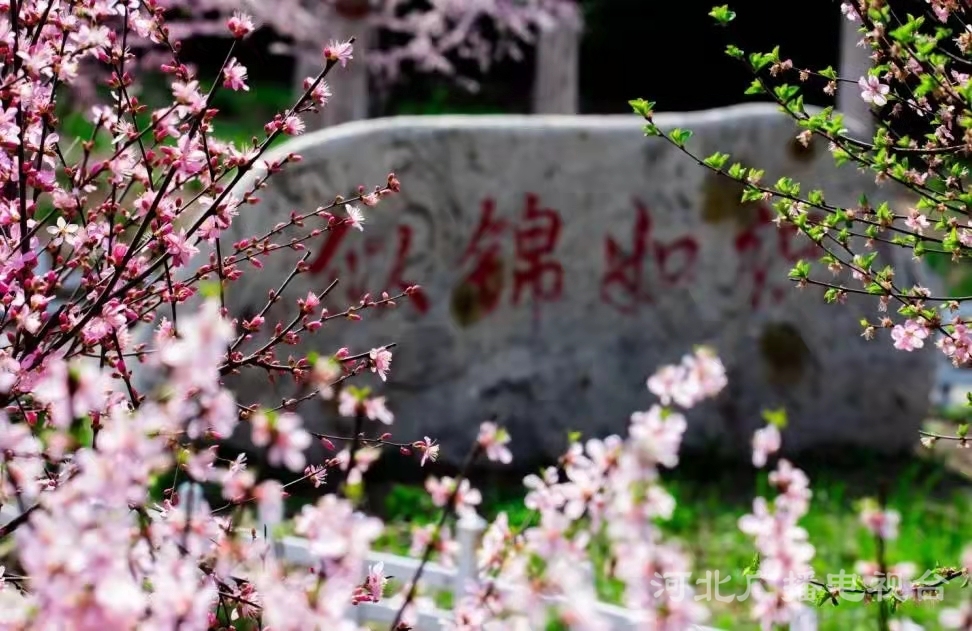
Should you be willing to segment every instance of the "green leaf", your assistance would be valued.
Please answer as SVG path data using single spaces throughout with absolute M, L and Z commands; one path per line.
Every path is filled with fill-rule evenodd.
M 738 47 L 730 44 L 727 47 L 725 52 L 727 56 L 736 59 L 743 59 L 745 55 L 744 51 Z
M 743 571 L 743 576 L 755 576 L 759 569 L 761 559 L 759 553 L 755 553 L 752 560 L 749 564 Z
M 804 280 L 808 278 L 811 270 L 811 266 L 809 262 L 803 260 L 799 260 L 790 271 L 788 277 L 793 280 Z
M 762 83 L 757 79 L 753 79 L 752 83 L 749 86 L 744 93 L 746 95 L 755 95 L 764 94 L 766 91 Z
M 643 127 L 643 131 L 645 136 L 652 137 L 657 136 L 661 136 L 661 133 L 657 126 L 649 122 Z
M 685 143 L 692 137 L 693 133 L 691 130 L 676 128 L 669 133 L 669 136 L 674 143 L 679 147 L 684 147 Z
M 730 158 L 729 154 L 716 152 L 703 160 L 703 163 L 710 168 L 721 171 Z
M 709 16 L 716 20 L 717 23 L 721 26 L 726 26 L 735 19 L 736 13 L 729 8 L 728 5 L 716 6 L 710 11 Z
M 630 100 L 629 103 L 635 113 L 642 116 L 647 119 L 650 119 L 653 114 L 655 103 L 638 98 L 640 99 Z
M 785 408 L 780 408 L 773 410 L 762 410 L 762 417 L 768 424 L 776 426 L 779 429 L 783 429 L 787 426 L 788 420 L 787 414 Z
M 201 281 L 199 284 L 199 292 L 204 298 L 211 299 L 218 299 L 220 296 L 221 287 L 219 281 Z
M 837 81 L 837 73 L 832 67 L 828 66 L 828 67 L 818 72 L 821 76 L 828 79 L 832 81 Z

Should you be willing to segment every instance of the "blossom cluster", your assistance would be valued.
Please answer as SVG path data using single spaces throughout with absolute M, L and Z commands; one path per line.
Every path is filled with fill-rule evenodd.
M 534 42 L 538 32 L 562 26 L 577 28 L 581 21 L 580 8 L 575 0 L 492 0 L 472 2 L 442 1 L 419 4 L 405 0 L 358 1 L 336 0 L 278 0 L 272 3 L 252 2 L 244 4 L 258 21 L 293 41 L 293 50 L 298 51 L 308 45 L 316 46 L 322 36 L 337 35 L 328 31 L 335 14 L 353 12 L 382 34 L 382 44 L 368 51 L 368 62 L 376 77 L 387 82 L 397 81 L 406 68 L 453 77 L 470 87 L 476 84 L 464 64 L 471 64 L 479 73 L 488 70 L 495 61 L 506 58 L 519 59 L 523 57 L 523 49 Z M 240 0 L 159 0 L 160 5 L 173 11 L 170 26 L 173 36 L 182 39 L 200 35 L 222 35 L 221 20 L 240 7 Z

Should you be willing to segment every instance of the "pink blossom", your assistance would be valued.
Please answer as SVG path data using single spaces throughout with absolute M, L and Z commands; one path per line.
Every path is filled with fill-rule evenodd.
M 254 444 L 259 447 L 268 447 L 267 460 L 272 466 L 284 466 L 291 471 L 298 472 L 304 468 L 305 464 L 304 452 L 312 443 L 311 435 L 303 429 L 301 419 L 293 413 L 283 413 L 273 417 L 260 413 L 252 418 L 253 429 L 251 438 Z
M 684 408 L 691 408 L 705 398 L 713 397 L 724 388 L 727 382 L 725 369 L 718 357 L 708 348 L 700 347 L 691 355 L 685 355 L 679 365 L 667 365 L 660 368 L 647 382 L 648 389 L 660 399 L 663 406 L 673 403 Z
M 252 18 L 248 15 L 236 10 L 227 22 L 227 27 L 235 38 L 241 39 L 253 32 L 254 28 L 254 24 Z
M 438 459 L 440 447 L 437 443 L 436 445 L 433 440 L 426 436 L 422 441 L 417 441 L 411 446 L 421 452 L 422 456 L 420 462 L 420 466 L 424 467 L 427 462 L 434 462 Z
M 916 209 L 912 209 L 905 221 L 906 226 L 917 234 L 921 235 L 925 229 L 929 227 L 930 223 L 927 217 Z
M 283 120 L 280 128 L 283 133 L 289 136 L 294 136 L 302 134 L 305 130 L 305 123 L 301 118 L 295 115 L 288 115 Z
M 321 398 L 325 400 L 332 400 L 334 397 L 334 385 L 341 376 L 341 365 L 331 358 L 325 358 L 317 361 L 314 366 L 311 372 L 311 380 L 318 389 L 318 393 Z M 354 414 L 346 414 L 342 411 L 342 416 L 349 416 Z M 343 396 L 345 391 L 341 391 Z
M 939 622 L 944 629 L 954 629 L 964 631 L 968 631 L 972 630 L 972 601 L 964 600 L 959 607 L 943 609 L 939 617 Z
M 510 441 L 510 436 L 503 428 L 499 428 L 495 423 L 487 421 L 481 424 L 477 440 L 478 445 L 483 449 L 488 460 L 505 464 L 511 463 L 513 458 L 512 454 L 507 446 Z
M 321 81 L 311 90 L 310 97 L 318 107 L 324 107 L 333 95 L 332 91 L 329 85 L 326 81 Z M 314 80 L 310 79 L 305 81 L 305 89 L 309 88 L 313 81 Z
M 353 392 L 347 389 L 343 389 L 339 394 L 338 413 L 342 416 L 352 418 L 358 414 L 362 404 L 360 398 Z
M 352 597 L 352 603 L 357 604 L 363 602 L 369 602 L 376 603 L 380 601 L 384 593 L 385 588 L 388 582 L 388 578 L 383 575 L 384 567 L 382 562 L 378 562 L 370 567 L 366 578 L 363 585 L 356 590 Z
M 351 227 L 363 232 L 363 224 L 365 220 L 363 212 L 357 207 L 349 204 L 345 207 L 348 217 L 348 222 Z
M 865 102 L 879 106 L 883 106 L 888 102 L 887 98 L 890 88 L 888 85 L 881 83 L 880 79 L 872 74 L 862 78 L 858 81 L 861 91 L 861 97 Z
M 282 484 L 276 480 L 266 480 L 259 485 L 254 491 L 254 496 L 257 500 L 259 518 L 262 523 L 272 528 L 278 524 L 283 520 L 284 510 L 284 497 L 285 493 Z
M 340 42 L 333 40 L 323 49 L 323 57 L 329 62 L 338 62 L 342 67 L 346 67 L 348 61 L 353 60 L 353 46 L 350 41 Z
M 394 415 L 387 407 L 385 401 L 385 397 L 369 397 L 363 403 L 365 416 L 371 420 L 377 421 L 390 426 L 394 420 Z
M 448 477 L 438 478 L 430 477 L 426 482 L 425 486 L 431 497 L 434 504 L 439 507 L 445 507 L 451 495 L 455 492 L 455 497 L 452 507 L 460 515 L 474 511 L 474 507 L 481 503 L 482 497 L 477 489 L 472 488 L 468 479 L 463 479 L 457 484 L 455 479 Z
M 873 502 L 865 502 L 861 509 L 860 518 L 862 524 L 874 535 L 888 541 L 896 539 L 901 518 L 900 513 L 891 509 L 883 510 Z
M 654 405 L 649 411 L 632 413 L 629 429 L 629 438 L 633 455 L 648 466 L 660 465 L 671 468 L 678 464 L 678 452 L 688 423 L 682 415 L 675 413 L 664 415 L 660 407 Z
M 781 444 L 781 436 L 778 428 L 774 424 L 770 424 L 754 432 L 753 440 L 753 450 L 752 459 L 754 467 L 761 468 L 766 465 L 768 456 L 779 451 Z
M 924 347 L 924 340 L 928 337 L 929 333 L 926 327 L 922 324 L 914 320 L 909 319 L 902 325 L 895 325 L 891 331 L 891 335 L 896 349 L 907 351 L 913 351 Z
M 386 348 L 375 348 L 370 351 L 369 356 L 371 363 L 371 371 L 377 373 L 380 379 L 384 382 L 387 378 L 387 374 L 390 369 L 390 365 L 392 360 L 392 353 Z
M 249 87 L 246 83 L 247 75 L 247 68 L 239 63 L 234 57 L 226 65 L 224 69 L 224 80 L 223 85 L 227 88 L 236 91 L 240 90 L 249 91 Z
M 304 469 L 304 475 L 310 479 L 316 489 L 324 484 L 326 480 L 327 469 L 325 467 L 317 465 L 310 465 Z

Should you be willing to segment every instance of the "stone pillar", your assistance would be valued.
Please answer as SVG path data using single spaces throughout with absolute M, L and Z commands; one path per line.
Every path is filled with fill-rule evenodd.
M 859 88 L 856 83 L 858 79 L 866 75 L 872 64 L 870 59 L 871 47 L 861 47 L 857 45 L 863 36 L 858 31 L 861 22 L 851 22 L 842 16 L 839 68 L 838 75 L 841 79 L 846 79 L 854 83 L 839 82 L 836 98 L 836 109 L 845 115 L 845 125 L 854 134 L 870 140 L 874 131 L 874 125 L 870 105 L 861 98 Z
M 351 37 L 355 38 L 353 58 L 345 69 L 339 65 L 331 70 L 326 79 L 334 95 L 320 113 L 306 115 L 305 120 L 308 131 L 356 120 L 367 118 L 369 113 L 369 74 L 367 64 L 367 50 L 373 39 L 373 31 L 368 19 L 368 0 L 339 0 L 332 12 L 322 20 L 326 29 L 321 35 L 321 44 L 312 50 L 296 50 L 295 82 L 298 93 L 302 93 L 302 81 L 309 76 L 316 76 L 323 66 L 322 47 L 331 40 L 345 41 Z
M 555 26 L 541 31 L 536 44 L 536 61 L 533 91 L 533 112 L 537 114 L 577 114 L 579 109 L 579 68 L 581 33 L 580 23 L 559 23 Z

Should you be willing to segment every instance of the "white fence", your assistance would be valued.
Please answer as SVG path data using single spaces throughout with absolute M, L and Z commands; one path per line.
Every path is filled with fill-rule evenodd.
M 459 519 L 456 528 L 457 553 L 455 570 L 436 563 L 426 563 L 420 582 L 426 589 L 451 592 L 453 596 L 466 593 L 478 583 L 477 566 L 477 552 L 479 539 L 487 524 L 481 517 L 470 515 Z M 408 581 L 415 574 L 421 562 L 417 559 L 373 551 L 368 554 L 363 573 L 372 565 L 379 562 L 384 563 L 384 573 Z M 401 605 L 401 600 L 392 598 L 387 601 L 357 605 L 353 610 L 357 624 L 376 623 L 392 624 Z M 625 608 L 605 603 L 598 603 L 597 610 L 601 617 L 616 631 L 632 631 L 640 628 L 637 615 Z M 315 563 L 306 541 L 297 537 L 285 537 L 277 546 L 277 553 L 284 562 L 300 565 Z M 417 608 L 416 631 L 436 631 L 451 618 L 451 612 L 439 609 L 425 609 Z M 817 631 L 816 612 L 808 606 L 790 625 L 791 631 Z M 690 631 L 720 631 L 710 627 L 696 626 Z
M 420 581 L 421 587 L 442 592 L 449 592 L 454 596 L 466 593 L 478 582 L 477 567 L 477 551 L 480 538 L 487 523 L 475 514 L 458 520 L 455 539 L 457 544 L 456 565 L 454 569 L 432 562 L 426 564 Z M 406 582 L 414 577 L 420 565 L 420 560 L 371 550 L 361 571 L 363 579 L 371 565 L 384 563 L 384 573 Z M 356 623 L 361 625 L 373 623 L 390 625 L 395 620 L 402 600 L 394 597 L 378 603 L 363 603 L 350 608 Z M 288 564 L 309 566 L 315 563 L 314 557 L 310 552 L 307 540 L 299 537 L 287 536 L 275 544 L 275 551 L 279 558 Z M 598 603 L 597 612 L 617 631 L 633 631 L 639 628 L 637 614 L 624 608 L 605 603 Z M 416 607 L 415 631 L 437 631 L 452 618 L 451 611 L 430 607 Z M 804 614 L 790 624 L 790 631 L 817 631 L 816 611 L 808 607 L 803 610 Z M 12 506 L 6 505 L 0 508 L 0 526 L 7 525 L 19 512 Z M 190 490 L 183 485 L 179 491 L 180 495 L 187 498 L 190 492 L 200 493 L 201 489 Z M 720 631 L 709 627 L 697 626 L 687 631 Z M 551 599 L 552 604 L 560 599 Z

